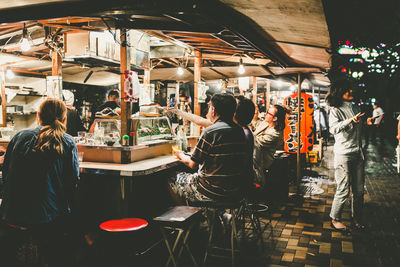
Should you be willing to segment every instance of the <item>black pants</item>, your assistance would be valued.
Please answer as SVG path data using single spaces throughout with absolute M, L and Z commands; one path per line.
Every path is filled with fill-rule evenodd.
M 43 266 L 47 263 L 49 267 L 54 266 L 60 267 L 69 266 L 73 266 L 71 257 L 73 248 L 73 244 L 69 224 L 64 220 L 58 220 L 54 222 L 34 225 L 24 228 L 11 226 L 4 222 L 1 223 L 0 238 L 0 257 L 2 263 L 7 263 L 3 266 Z

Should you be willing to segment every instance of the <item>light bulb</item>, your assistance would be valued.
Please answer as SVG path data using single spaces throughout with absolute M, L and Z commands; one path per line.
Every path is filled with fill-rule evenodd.
M 244 74 L 245 73 L 245 69 L 243 65 L 244 64 L 240 64 L 238 68 L 238 73 L 240 74 Z
M 361 55 L 362 57 L 362 58 L 366 59 L 370 56 L 370 52 L 368 50 L 364 50 L 366 51 L 363 51 Z
M 177 71 L 178 76 L 179 75 L 183 75 L 184 73 L 183 68 L 180 66 L 178 66 Z
M 15 75 L 13 71 L 11 69 L 7 69 L 6 71 L 6 75 L 7 79 L 11 79 L 15 77 Z
M 23 38 L 20 45 L 22 51 L 26 51 L 30 50 L 31 47 L 28 39 L 27 38 Z
M 353 72 L 352 75 L 353 78 L 357 78 L 358 77 L 358 73 L 357 72 Z

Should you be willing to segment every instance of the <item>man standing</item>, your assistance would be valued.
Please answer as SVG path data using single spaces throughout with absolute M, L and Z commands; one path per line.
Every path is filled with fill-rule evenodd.
M 96 113 L 100 113 L 100 114 L 105 116 L 108 115 L 116 115 L 120 113 L 119 98 L 119 91 L 117 90 L 112 90 L 108 93 L 107 97 L 107 101 L 106 102 L 95 109 L 92 109 L 91 116 L 90 124 L 91 126 L 96 117 Z
M 246 179 L 247 172 L 246 167 L 248 163 L 247 146 L 244 133 L 242 128 L 233 122 L 233 118 L 236 108 L 236 102 L 233 96 L 226 94 L 215 94 L 211 99 L 208 110 L 207 117 L 212 123 L 212 125 L 204 129 L 197 144 L 191 156 L 186 154 L 181 151 L 173 151 L 179 160 L 192 169 L 199 165 L 198 173 L 180 173 L 170 181 L 170 188 L 173 196 L 178 197 L 186 203 L 196 201 L 227 200 L 236 199 L 240 197 L 243 192 L 243 179 Z
M 79 131 L 87 131 L 83 125 L 82 121 L 77 111 L 73 106 L 74 102 L 74 95 L 71 91 L 67 90 L 62 91 L 63 95 L 63 99 L 65 104 L 67 108 L 67 117 L 66 132 L 72 136 L 77 136 Z
M 376 140 L 378 134 L 381 141 L 382 143 L 383 139 L 383 121 L 384 113 L 382 109 L 382 107 L 381 109 L 376 101 L 373 106 L 374 109 L 371 118 L 369 118 L 368 123 L 369 124 L 373 122 L 373 128 L 372 126 L 373 136 L 373 141 Z

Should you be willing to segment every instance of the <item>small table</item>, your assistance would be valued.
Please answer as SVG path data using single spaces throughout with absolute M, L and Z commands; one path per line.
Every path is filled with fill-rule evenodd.
M 202 209 L 188 206 L 177 206 L 170 209 L 161 215 L 152 219 L 156 222 L 159 223 L 162 234 L 167 248 L 170 255 L 165 265 L 168 266 L 171 260 L 176 267 L 185 247 L 194 264 L 194 266 L 198 266 L 193 256 L 187 243 L 188 238 L 192 229 L 194 225 L 198 220 L 200 214 Z M 168 240 L 168 236 L 165 229 L 178 230 L 178 233 L 172 247 Z M 183 243 L 179 241 L 182 239 Z M 178 252 L 176 255 L 176 250 Z

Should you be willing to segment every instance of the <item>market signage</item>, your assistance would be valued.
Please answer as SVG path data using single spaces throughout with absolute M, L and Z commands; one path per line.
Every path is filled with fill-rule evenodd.
M 305 153 L 311 151 L 313 147 L 314 141 L 315 124 L 314 119 L 314 101 L 312 96 L 305 93 L 301 93 L 300 101 L 300 114 L 301 118 L 300 137 L 300 153 Z M 292 113 L 287 115 L 285 120 L 286 124 L 284 131 L 284 151 L 291 153 L 297 153 L 298 141 L 297 143 L 298 121 L 298 95 L 299 94 L 295 93 L 285 98 L 285 105 L 291 109 Z

